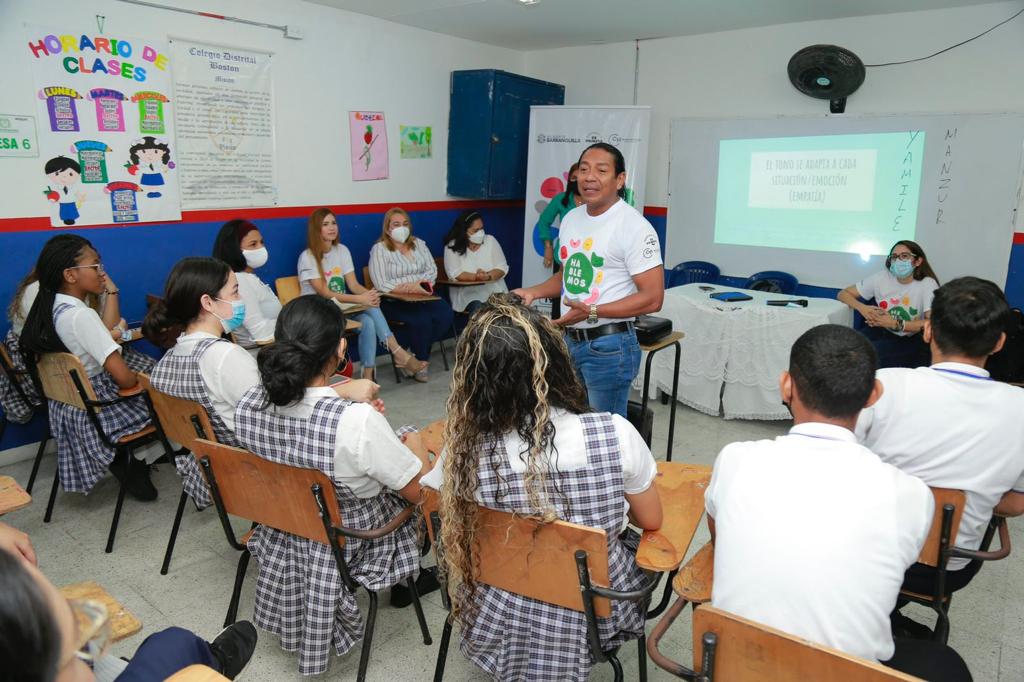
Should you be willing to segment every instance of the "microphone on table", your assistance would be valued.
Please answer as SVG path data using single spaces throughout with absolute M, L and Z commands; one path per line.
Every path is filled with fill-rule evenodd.
M 802 307 L 807 307 L 809 302 L 805 299 L 795 299 L 793 300 L 766 300 L 765 302 L 767 305 L 784 307 L 790 304 L 795 304 Z

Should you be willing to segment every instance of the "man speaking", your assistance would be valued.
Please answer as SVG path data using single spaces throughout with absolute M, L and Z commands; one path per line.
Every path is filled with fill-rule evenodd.
M 664 275 L 658 237 L 650 223 L 622 199 L 626 180 L 624 156 L 616 147 L 603 142 L 590 145 L 580 157 L 577 180 L 584 203 L 566 214 L 560 225 L 560 255 L 564 269 L 541 284 L 513 291 L 528 305 L 535 299 L 561 297 L 566 312 L 554 322 L 565 328 L 567 343 L 577 371 L 586 386 L 590 404 L 597 411 L 614 413 L 625 417 L 630 386 L 639 369 L 640 351 L 633 323 L 636 316 L 661 310 L 664 293 Z

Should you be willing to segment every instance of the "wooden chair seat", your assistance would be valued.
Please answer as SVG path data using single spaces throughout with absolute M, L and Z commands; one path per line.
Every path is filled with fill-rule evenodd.
M 118 444 L 127 444 L 135 441 L 139 439 L 151 436 L 156 433 L 156 428 L 152 425 L 148 425 L 139 431 L 134 433 L 123 436 L 118 440 Z
M 216 671 L 206 666 L 196 664 L 188 667 L 167 678 L 167 682 L 219 682 L 229 680 Z
M 933 595 L 929 595 L 905 590 L 901 590 L 900 595 L 918 601 L 928 603 L 933 600 Z M 948 605 L 950 601 L 950 595 L 947 594 L 942 598 L 942 602 Z
M 12 512 L 28 506 L 31 502 L 32 498 L 11 476 L 0 476 L 0 515 Z
M 708 541 L 684 566 L 673 580 L 673 589 L 680 598 L 695 604 L 701 604 L 710 602 L 713 584 L 714 548 L 712 543 Z
M 301 295 L 300 283 L 297 276 L 282 277 L 275 279 L 275 285 L 277 295 L 282 306 Z

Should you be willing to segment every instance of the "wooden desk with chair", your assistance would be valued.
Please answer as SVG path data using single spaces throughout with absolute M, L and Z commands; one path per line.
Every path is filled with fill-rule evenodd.
M 23 489 L 17 483 L 13 477 L 7 476 L 0 476 L 0 515 L 2 515 L 13 512 L 28 506 L 31 502 L 31 496 Z
M 202 438 L 194 442 L 196 456 L 200 458 L 228 542 L 242 553 L 225 625 L 235 621 L 242 582 L 250 555 L 243 540 L 236 540 L 228 515 L 235 516 L 329 546 L 336 563 L 342 583 L 349 592 L 355 593 L 360 586 L 351 576 L 342 549 L 347 537 L 368 540 L 380 538 L 397 530 L 414 514 L 416 508 L 409 506 L 383 526 L 373 529 L 353 529 L 342 526 L 344 510 L 340 508 L 332 481 L 322 471 L 284 465 L 265 459 L 245 450 L 215 443 Z M 371 601 L 363 636 L 357 680 L 365 680 L 375 626 L 378 596 L 374 591 L 366 590 Z M 408 583 L 425 645 L 432 643 L 414 581 L 411 577 Z
M 94 581 L 85 581 L 61 587 L 60 591 L 64 597 L 70 600 L 86 600 L 97 601 L 105 606 L 108 614 L 111 632 L 111 642 L 118 642 L 140 631 L 143 625 L 137 617 L 127 609 L 105 589 Z
M 104 445 L 123 455 L 126 462 L 124 476 L 127 477 L 134 460 L 133 452 L 141 447 L 160 440 L 160 435 L 155 426 L 151 424 L 134 433 L 122 437 L 113 442 L 104 431 L 98 417 L 99 411 L 108 406 L 127 400 L 145 399 L 141 386 L 120 393 L 119 397 L 108 401 L 98 400 L 90 380 L 79 358 L 71 353 L 47 353 L 38 361 L 37 369 L 44 396 L 48 399 L 63 403 L 84 411 Z M 126 486 L 119 482 L 119 491 L 105 549 L 106 554 L 112 551 L 126 492 Z M 50 521 L 60 481 L 60 466 L 56 469 L 44 519 L 46 523 Z M 173 458 L 173 453 L 168 452 L 168 457 Z
M 192 665 L 178 672 L 169 678 L 167 678 L 167 682 L 226 682 L 228 679 L 216 671 L 206 666 L 200 665 Z

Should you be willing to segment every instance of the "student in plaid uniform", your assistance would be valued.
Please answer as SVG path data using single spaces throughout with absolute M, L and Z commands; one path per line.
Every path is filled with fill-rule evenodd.
M 441 491 L 444 541 L 444 565 L 452 594 L 453 613 L 462 626 L 461 649 L 469 659 L 499 680 L 586 680 L 592 665 L 584 614 L 527 598 L 475 582 L 475 533 L 479 504 L 495 510 L 576 523 L 605 530 L 608 540 L 610 581 L 613 589 L 630 590 L 642 588 L 646 578 L 635 562 L 637 534 L 627 528 L 627 514 L 640 528 L 659 528 L 663 514 L 654 481 L 656 470 L 654 459 L 638 433 L 625 419 L 608 413 L 590 413 L 586 392 L 575 373 L 563 337 L 553 324 L 512 296 L 496 294 L 471 318 L 458 343 L 442 460 L 422 482 Z M 643 604 L 615 601 L 611 617 L 599 620 L 600 643 L 606 651 L 641 635 L 645 618 Z
M 50 239 L 43 248 L 35 268 L 39 282 L 39 292 L 28 314 L 21 336 L 21 346 L 27 362 L 35 363 L 41 354 L 53 352 L 70 352 L 80 359 L 99 400 L 111 400 L 118 397 L 118 390 L 136 388 L 137 376 L 121 356 L 121 349 L 97 312 L 84 303 L 88 294 L 99 295 L 105 288 L 105 274 L 99 255 L 88 240 L 73 234 L 61 234 Z M 115 452 L 103 443 L 85 411 L 63 403 L 50 400 L 49 415 L 51 432 L 57 443 L 60 480 L 64 491 L 88 493 L 110 468 L 117 477 L 123 476 L 124 462 L 115 461 Z M 140 430 L 150 423 L 150 414 L 142 396 L 104 407 L 99 413 L 99 421 L 108 438 L 113 441 Z M 128 493 L 142 501 L 156 500 L 157 492 L 149 478 L 149 465 L 131 467 L 128 479 L 124 481 Z M 151 460 L 159 456 L 161 448 L 146 448 L 135 453 L 137 457 Z
M 344 313 L 326 297 L 302 296 L 284 306 L 276 324 L 274 344 L 261 350 L 257 360 L 262 383 L 245 394 L 235 413 L 235 432 L 242 445 L 257 455 L 278 463 L 322 470 L 335 484 L 343 526 L 366 529 L 384 525 L 410 502 L 418 503 L 420 496 L 419 478 L 429 467 L 418 433 L 405 434 L 400 441 L 380 412 L 382 403 L 354 403 L 340 396 L 328 383 L 346 352 Z M 329 546 L 260 526 L 247 544 L 259 565 L 254 618 L 255 625 L 279 636 L 284 650 L 299 652 L 299 671 L 309 676 L 327 670 L 331 643 L 340 656 L 358 641 L 363 629 L 355 595 L 345 590 Z M 371 591 L 384 590 L 415 575 L 420 567 L 416 527 L 411 520 L 393 533 L 373 541 L 348 538 L 342 550 L 353 578 Z
M 256 360 L 244 348 L 221 337 L 233 315 L 232 302 L 240 300 L 238 279 L 227 264 L 214 258 L 190 257 L 177 262 L 169 275 L 162 299 L 151 306 L 143 326 L 144 335 L 159 337 L 162 330 L 178 325 L 185 330 L 174 345 L 156 365 L 151 375 L 152 387 L 169 395 L 199 403 L 206 410 L 214 431 L 212 435 L 218 442 L 234 446 L 240 445 L 233 431 L 236 405 L 248 390 L 260 383 Z M 184 481 L 185 489 L 199 507 L 208 506 L 213 502 L 194 457 L 190 454 L 176 458 L 176 466 Z

